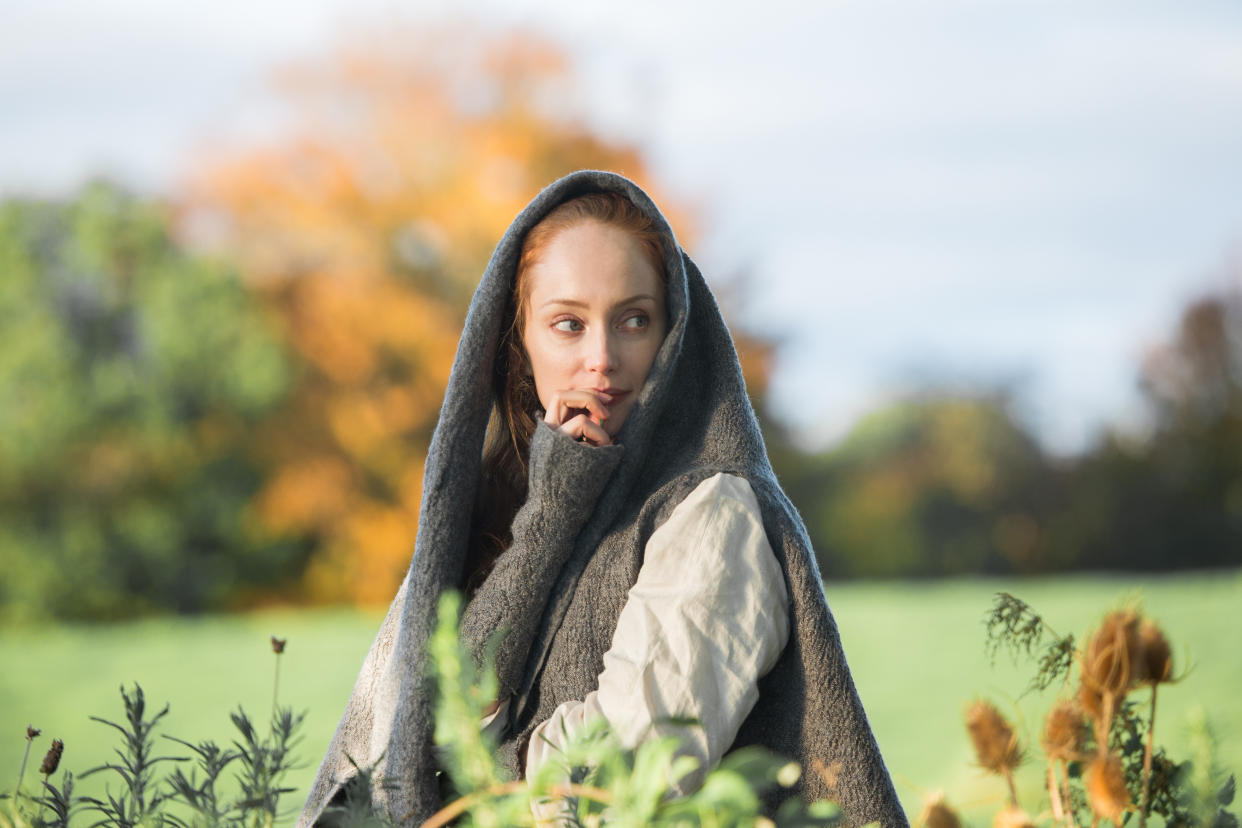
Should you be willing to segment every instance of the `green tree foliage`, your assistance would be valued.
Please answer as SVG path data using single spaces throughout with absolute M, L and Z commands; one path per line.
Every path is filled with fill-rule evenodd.
M 802 507 L 825 575 L 899 576 L 1034 570 L 1042 568 L 1047 555 L 1039 524 L 1051 472 L 1037 443 L 1011 414 L 1005 397 L 944 393 L 912 397 L 866 416 L 840 446 L 803 467 L 791 485 L 791 495 L 814 505 Z
M 0 555 L 0 617 L 110 617 L 156 609 L 193 610 L 224 605 L 238 583 L 273 583 L 298 564 L 298 550 L 267 545 L 244 521 L 245 507 L 259 483 L 249 431 L 253 423 L 279 404 L 291 380 L 291 364 L 233 271 L 225 265 L 186 254 L 171 235 L 168 211 L 97 181 L 66 202 L 13 200 L 0 204 Z

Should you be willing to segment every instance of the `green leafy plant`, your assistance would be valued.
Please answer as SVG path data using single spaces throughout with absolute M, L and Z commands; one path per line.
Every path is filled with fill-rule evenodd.
M 237 735 L 228 748 L 210 740 L 194 743 L 170 735 L 162 737 L 189 750 L 190 756 L 157 755 L 157 728 L 169 711 L 168 704 L 152 714 L 141 686 L 135 684 L 132 690 L 120 687 L 125 717 L 119 722 L 96 716 L 89 717 L 120 734 L 120 745 L 114 749 L 115 759 L 87 771 L 83 776 L 106 772 L 121 782 L 116 790 L 106 785 L 104 797 L 74 796 L 74 776 L 66 771 L 59 787 L 50 778 L 57 771 L 64 745 L 55 739 L 39 769 L 44 775 L 42 796 L 32 797 L 20 793 L 25 759 L 15 792 L 0 808 L 0 828 L 69 828 L 74 813 L 84 811 L 93 815 L 92 828 L 269 828 L 291 812 L 281 810 L 282 797 L 294 790 L 281 784 L 288 771 L 295 767 L 293 755 L 304 716 L 277 705 L 280 657 L 286 642 L 272 637 L 272 647 L 278 661 L 273 686 L 273 711 L 268 731 L 260 732 L 241 708 L 229 715 Z M 240 792 L 235 798 L 220 790 L 227 769 L 236 771 L 231 781 Z M 27 727 L 26 759 L 39 730 Z
M 487 706 L 495 697 L 497 684 L 489 668 L 478 666 L 456 637 L 461 597 L 451 592 L 441 597 L 437 628 L 429 645 L 437 684 L 435 743 L 442 748 L 446 770 L 459 796 L 426 822 L 422 828 L 437 828 L 452 821 L 463 826 L 533 825 L 532 803 L 553 806 L 556 818 L 571 826 L 652 826 L 696 825 L 713 826 L 834 826 L 841 822 L 841 811 L 831 802 L 808 803 L 790 795 L 770 820 L 763 816 L 763 795 L 792 787 L 803 772 L 797 764 L 755 747 L 736 751 L 703 776 L 702 783 L 689 795 L 675 796 L 679 784 L 698 769 L 696 759 L 678 755 L 679 740 L 674 737 L 656 738 L 627 751 L 602 720 L 596 720 L 570 738 L 558 761 L 545 763 L 529 780 L 508 780 L 494 761 L 492 747 L 478 725 Z
M 154 775 L 157 764 L 184 760 L 178 757 L 154 755 L 155 743 L 154 732 L 157 725 L 169 712 L 168 704 L 150 718 L 146 718 L 146 700 L 141 687 L 136 684 L 131 694 L 122 686 L 120 690 L 125 710 L 125 725 L 95 716 L 90 719 L 113 728 L 122 736 L 122 747 L 114 749 L 118 760 L 92 768 L 83 774 L 84 778 L 103 771 L 110 771 L 121 779 L 124 787 L 115 795 L 107 788 L 104 800 L 92 797 L 82 798 L 87 808 L 101 816 L 94 826 L 106 825 L 121 828 L 134 828 L 140 824 L 163 824 L 163 804 L 170 794 L 158 791 L 160 786 Z

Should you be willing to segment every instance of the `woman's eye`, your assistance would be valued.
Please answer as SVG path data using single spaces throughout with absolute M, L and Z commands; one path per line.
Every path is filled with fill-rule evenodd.
M 564 332 L 576 332 L 582 328 L 578 320 L 570 318 L 565 318 L 553 322 L 553 329 Z
M 638 314 L 626 318 L 622 323 L 625 328 L 636 330 L 646 328 L 649 323 L 648 317 L 644 314 Z

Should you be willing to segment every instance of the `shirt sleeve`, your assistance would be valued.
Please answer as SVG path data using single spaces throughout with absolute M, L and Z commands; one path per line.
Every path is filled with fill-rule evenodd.
M 554 758 L 576 731 L 594 716 L 602 714 L 627 748 L 646 739 L 673 733 L 682 741 L 679 753 L 699 758 L 701 772 L 716 765 L 758 698 L 757 680 L 774 666 L 789 637 L 788 596 L 783 575 L 764 531 L 758 502 L 747 480 L 723 472 L 702 482 L 649 538 L 639 575 L 621 612 L 610 649 L 604 654 L 598 689 L 584 699 L 564 703 L 533 732 L 526 755 L 527 776 L 533 776 L 541 764 Z M 670 717 L 697 719 L 701 726 L 690 727 L 667 721 Z

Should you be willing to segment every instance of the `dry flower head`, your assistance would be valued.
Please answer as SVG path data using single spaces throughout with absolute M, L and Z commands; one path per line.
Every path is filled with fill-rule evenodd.
M 946 803 L 943 792 L 936 792 L 927 798 L 917 823 L 924 828 L 962 828 L 962 823 L 957 813 Z
M 283 653 L 288 639 L 278 639 L 273 634 L 270 638 L 273 652 L 278 655 Z
M 1095 757 L 1085 771 L 1085 780 L 1089 801 L 1094 814 L 1120 825 L 1123 814 L 1131 804 L 1130 795 L 1125 783 L 1123 767 L 1120 758 L 1112 754 Z
M 63 751 L 64 745 L 62 740 L 58 739 L 54 739 L 40 766 L 39 772 L 48 777 L 55 772 L 59 765 Z
M 37 729 L 30 725 L 28 725 L 26 729 L 26 737 L 27 741 L 31 741 L 40 735 L 42 731 L 39 729 Z
M 1139 629 L 1139 643 L 1143 658 L 1143 670 L 1140 676 L 1141 682 L 1153 684 L 1171 681 L 1172 671 L 1171 649 L 1167 639 L 1157 624 L 1149 619 L 1144 619 Z
M 1014 804 L 1000 811 L 996 815 L 993 822 L 993 828 L 1036 828 L 1034 820 L 1023 810 Z
M 966 713 L 966 724 L 979 764 L 989 771 L 1002 774 L 1017 767 L 1022 757 L 1016 733 L 1008 722 L 991 703 L 981 700 L 971 704 Z
M 1080 709 L 1088 716 L 1094 720 L 1098 720 L 1103 715 L 1103 695 L 1096 689 L 1084 678 L 1080 684 L 1076 697 L 1076 701 Z
M 1080 757 L 1084 747 L 1085 737 L 1084 729 L 1086 725 L 1081 707 L 1072 700 L 1061 700 L 1049 711 L 1041 739 L 1041 745 L 1046 755 L 1051 759 L 1073 761 Z
M 1089 639 L 1082 666 L 1083 681 L 1098 693 L 1121 698 L 1139 678 L 1143 667 L 1143 659 L 1139 641 L 1139 616 L 1137 612 L 1128 609 L 1113 611 L 1106 615 L 1099 628 Z

